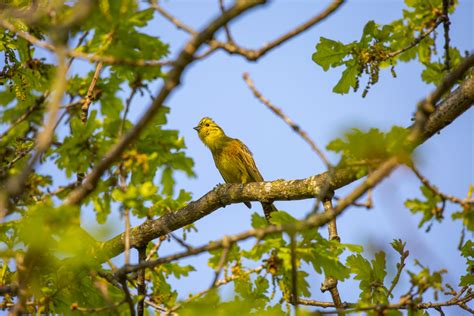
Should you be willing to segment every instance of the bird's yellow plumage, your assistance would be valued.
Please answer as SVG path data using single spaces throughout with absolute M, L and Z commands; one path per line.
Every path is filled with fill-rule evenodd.
M 205 117 L 199 122 L 198 126 L 194 127 L 203 143 L 210 149 L 216 166 L 226 183 L 241 183 L 260 182 L 264 181 L 262 176 L 257 168 L 251 152 L 244 143 L 239 140 L 227 136 L 222 129 L 211 118 Z M 270 213 L 277 210 L 272 203 L 261 203 L 267 220 L 270 218 Z M 250 208 L 251 206 L 249 202 L 244 203 Z

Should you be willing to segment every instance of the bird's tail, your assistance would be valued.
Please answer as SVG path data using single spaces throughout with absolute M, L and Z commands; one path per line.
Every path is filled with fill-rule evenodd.
M 272 212 L 276 212 L 278 211 L 275 206 L 271 203 L 262 203 L 261 202 L 265 217 L 266 218 L 268 222 L 270 222 L 271 214 Z

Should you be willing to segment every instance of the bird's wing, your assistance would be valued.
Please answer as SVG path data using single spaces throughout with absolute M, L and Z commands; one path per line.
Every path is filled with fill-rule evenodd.
M 239 142 L 239 148 L 243 149 L 238 151 L 238 158 L 242 161 L 246 169 L 247 173 L 249 177 L 246 182 L 259 182 L 264 181 L 262 176 L 259 171 L 252 156 L 252 153 L 244 143 L 237 139 L 235 141 Z

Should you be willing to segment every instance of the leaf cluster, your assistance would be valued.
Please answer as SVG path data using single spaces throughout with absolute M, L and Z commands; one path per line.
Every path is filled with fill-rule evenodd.
M 355 91 L 359 89 L 360 79 L 365 73 L 368 77 L 368 81 L 362 94 L 365 98 L 371 86 L 378 82 L 380 70 L 390 67 L 392 75 L 396 78 L 395 67 L 398 62 L 407 62 L 416 58 L 425 68 L 422 73 L 423 82 L 438 84 L 447 73 L 445 63 L 438 59 L 435 37 L 430 37 L 429 33 L 435 34 L 434 30 L 445 18 L 442 13 L 442 0 L 431 1 L 427 0 L 404 1 L 408 8 L 403 11 L 403 17 L 385 25 L 380 25 L 373 21 L 366 22 L 360 39 L 347 44 L 334 40 L 322 37 L 316 46 L 316 50 L 312 57 L 314 62 L 327 71 L 331 68 L 344 67 L 341 78 L 333 88 L 333 92 L 341 94 L 348 93 L 351 88 Z M 449 55 L 453 66 L 459 64 L 462 59 L 460 52 L 455 48 L 449 47 Z M 456 0 L 448 11 L 453 12 L 457 4 Z

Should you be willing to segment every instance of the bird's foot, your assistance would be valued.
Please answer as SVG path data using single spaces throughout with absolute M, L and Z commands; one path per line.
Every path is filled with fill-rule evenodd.
M 217 183 L 214 187 L 214 189 L 217 189 L 223 185 L 222 183 Z

